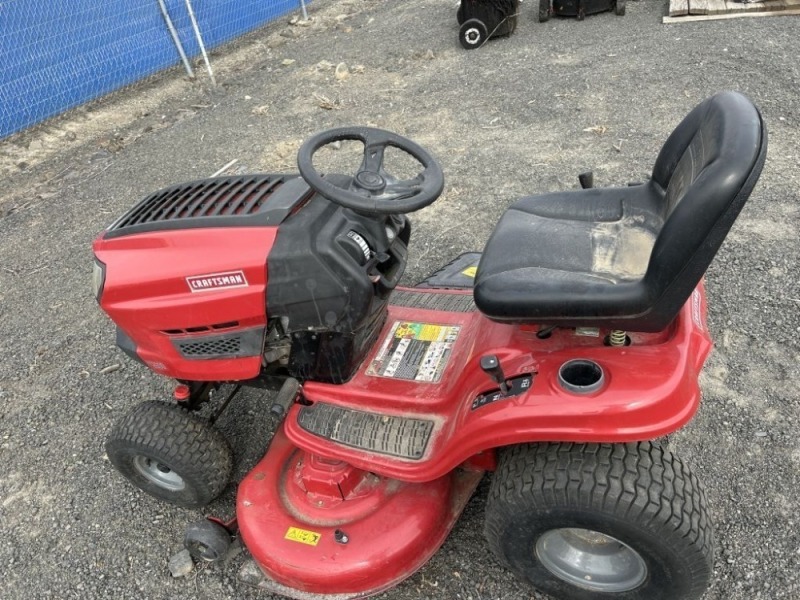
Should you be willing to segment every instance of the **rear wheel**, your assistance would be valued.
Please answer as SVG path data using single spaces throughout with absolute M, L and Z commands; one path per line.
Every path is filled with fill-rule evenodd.
M 713 562 L 712 533 L 706 511 L 704 494 L 698 481 L 675 456 L 650 443 L 612 444 L 544 443 L 509 447 L 502 453 L 487 501 L 485 533 L 491 548 L 501 563 L 530 584 L 554 597 L 566 600 L 641 600 L 696 599 L 702 595 L 708 584 Z
M 152 496 L 185 508 L 195 508 L 205 506 L 220 494 L 228 482 L 233 466 L 232 454 L 226 439 L 207 422 L 177 405 L 158 402 L 146 402 L 136 406 L 116 423 L 106 443 L 106 452 L 113 465 L 132 483 Z

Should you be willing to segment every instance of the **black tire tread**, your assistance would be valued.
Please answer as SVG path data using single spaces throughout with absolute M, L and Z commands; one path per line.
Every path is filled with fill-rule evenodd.
M 219 495 L 228 483 L 233 466 L 232 454 L 229 444 L 222 434 L 202 419 L 177 405 L 154 401 L 138 404 L 115 423 L 106 445 L 107 453 L 112 462 L 126 476 L 125 468 L 115 459 L 118 449 L 132 447 L 156 451 L 168 464 L 175 465 L 178 471 L 193 478 L 202 479 L 204 489 L 192 500 L 176 502 L 167 497 L 159 497 L 188 508 L 204 506 Z
M 644 527 L 664 539 L 673 540 L 697 550 L 692 566 L 693 574 L 711 573 L 713 552 L 713 532 L 707 513 L 706 496 L 697 478 L 675 455 L 649 442 L 621 444 L 551 443 L 517 445 L 503 449 L 491 486 L 487 503 L 485 534 L 495 555 L 502 556 L 500 541 L 503 523 L 515 513 L 524 510 L 543 510 L 554 505 L 598 510 Z M 704 588 L 691 590 L 689 598 L 700 597 Z
M 550 19 L 551 13 L 551 0 L 539 0 L 539 4 L 538 13 L 537 17 L 539 22 L 546 22 Z

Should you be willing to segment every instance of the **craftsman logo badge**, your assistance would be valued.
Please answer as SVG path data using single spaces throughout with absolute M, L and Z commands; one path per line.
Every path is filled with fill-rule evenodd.
M 187 283 L 192 292 L 200 292 L 243 287 L 247 287 L 249 284 L 242 270 L 229 272 L 217 273 L 195 276 L 186 278 Z

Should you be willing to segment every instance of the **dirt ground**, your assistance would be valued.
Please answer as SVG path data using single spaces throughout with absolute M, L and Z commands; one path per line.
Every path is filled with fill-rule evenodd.
M 414 282 L 462 252 L 481 248 L 507 205 L 522 195 L 577 187 L 576 174 L 592 167 L 597 185 L 617 185 L 646 178 L 667 134 L 695 104 L 720 89 L 737 89 L 749 95 L 761 109 L 770 131 L 769 154 L 762 178 L 707 275 L 709 323 L 717 343 L 702 377 L 704 401 L 698 416 L 671 441 L 706 485 L 716 530 L 717 550 L 713 582 L 706 599 L 746 600 L 800 597 L 800 417 L 800 394 L 793 382 L 800 371 L 800 304 L 798 218 L 800 155 L 800 38 L 796 16 L 663 25 L 664 0 L 630 2 L 625 18 L 606 13 L 579 22 L 568 18 L 537 24 L 532 2 L 524 2 L 517 33 L 469 53 L 458 46 L 454 0 L 316 0 L 308 27 L 279 21 L 211 55 L 220 87 L 211 89 L 206 78 L 189 82 L 178 69 L 0 142 L 0 566 L 1 598 L 215 598 L 270 598 L 238 582 L 235 575 L 246 553 L 173 581 L 166 560 L 180 548 L 184 527 L 202 513 L 171 508 L 141 494 L 118 476 L 104 456 L 103 441 L 115 417 L 139 401 L 168 397 L 171 384 L 133 363 L 114 347 L 113 326 L 97 307 L 90 286 L 92 239 L 118 215 L 151 191 L 168 184 L 209 175 L 236 159 L 228 173 L 293 170 L 296 147 L 310 134 L 335 125 L 367 124 L 398 131 L 429 149 L 442 162 L 447 191 L 433 206 L 411 216 L 415 227 L 405 283 Z M 482 539 L 485 482 L 440 552 L 419 573 L 380 597 L 386 599 L 545 599 L 496 564 Z M 260 457 L 267 398 L 250 390 L 227 411 L 219 423 L 232 442 L 241 474 Z M 217 514 L 231 515 L 235 490 L 232 485 L 210 509 Z

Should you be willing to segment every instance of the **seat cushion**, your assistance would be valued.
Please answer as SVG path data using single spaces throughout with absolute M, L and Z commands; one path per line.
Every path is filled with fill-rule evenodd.
M 627 188 L 593 189 L 525 198 L 514 204 L 501 219 L 484 252 L 476 277 L 475 300 L 477 305 L 490 319 L 572 326 L 592 326 L 641 331 L 659 331 L 672 321 L 701 279 L 759 178 L 767 153 L 767 132 L 757 108 L 744 96 L 735 92 L 720 92 L 695 107 L 671 134 L 658 156 L 650 182 Z
M 501 218 L 484 251 L 477 274 L 474 293 L 477 306 L 487 315 L 495 319 L 555 324 L 586 325 L 630 323 L 631 318 L 647 309 L 650 303 L 643 277 L 646 272 L 654 242 L 663 222 L 659 189 L 652 184 L 620 188 L 604 188 L 566 192 L 523 198 L 511 206 Z

